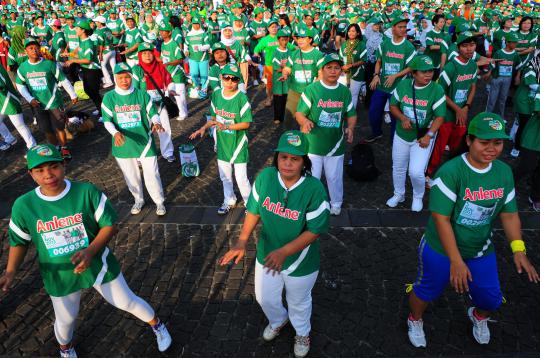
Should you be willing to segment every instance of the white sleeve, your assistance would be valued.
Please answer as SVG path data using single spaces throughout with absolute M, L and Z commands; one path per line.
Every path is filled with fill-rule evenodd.
M 531 90 L 535 91 L 539 88 L 539 84 L 537 83 L 533 83 L 535 84 L 530 84 L 529 87 Z
M 117 132 L 118 134 L 118 131 L 115 126 L 114 123 L 107 121 L 105 123 L 104 121 L 104 126 L 107 131 L 114 137 Z
M 68 79 L 64 79 L 64 80 L 60 82 L 60 84 L 68 94 L 69 95 L 71 99 L 73 99 L 77 98 L 77 95 L 73 87 L 69 81 Z
M 17 83 L 16 86 L 18 90 L 25 100 L 29 103 L 35 98 L 30 94 L 30 93 L 25 85 L 22 85 Z
M 199 47 L 199 50 L 202 52 L 208 51 L 210 49 L 210 45 L 203 45 Z

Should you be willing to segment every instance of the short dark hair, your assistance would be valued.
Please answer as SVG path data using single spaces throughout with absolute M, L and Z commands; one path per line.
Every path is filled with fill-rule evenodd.
M 432 21 L 433 24 L 437 23 L 440 19 L 445 19 L 445 16 L 440 14 L 437 14 L 433 16 Z
M 357 40 L 362 41 L 363 38 L 362 35 L 359 25 L 357 23 L 353 23 L 348 26 L 345 35 L 345 39 L 348 40 L 348 33 L 350 28 L 353 26 L 358 34 Z
M 310 175 L 311 177 L 312 163 L 308 155 L 307 154 L 303 156 L 302 156 L 304 164 L 304 168 L 302 170 L 301 175 L 303 176 Z M 279 170 L 278 165 L 278 158 L 279 152 L 275 152 L 273 160 L 272 166 Z

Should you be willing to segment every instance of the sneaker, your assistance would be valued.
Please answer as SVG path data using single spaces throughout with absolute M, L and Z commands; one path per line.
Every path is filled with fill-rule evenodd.
M 172 339 L 167 329 L 161 321 L 157 326 L 153 327 L 152 328 L 156 336 L 159 351 L 162 352 L 166 351 L 170 346 L 172 342 Z
M 423 207 L 423 203 L 422 199 L 419 199 L 413 198 L 411 209 L 414 212 L 418 212 L 422 211 Z
M 513 148 L 510 153 L 511 156 L 515 158 L 519 157 L 520 151 L 520 150 Z
M 408 336 L 411 343 L 414 347 L 418 348 L 422 347 L 426 348 L 426 341 L 425 334 L 423 330 L 423 319 L 417 320 L 413 320 L 409 317 L 407 321 L 408 329 Z
M 60 149 L 61 154 L 64 160 L 71 160 L 72 158 L 72 156 L 69 150 L 66 146 L 62 146 Z
M 71 348 L 67 349 L 68 350 L 60 349 L 60 357 L 63 358 L 77 358 L 77 355 L 73 347 L 69 347 Z
M 400 203 L 404 202 L 404 197 L 398 195 L 394 195 L 394 196 L 387 200 L 386 205 L 389 207 L 393 208 L 397 206 Z
M 480 344 L 488 344 L 490 340 L 490 333 L 488 325 L 489 318 L 479 319 L 475 317 L 474 313 L 475 307 L 470 307 L 467 312 L 469 318 L 473 324 L 473 335 L 476 341 Z
M 131 213 L 132 215 L 136 215 L 140 213 L 145 203 L 144 201 L 140 202 L 135 202 L 131 209 Z
M 205 90 L 201 90 L 197 93 L 199 94 L 199 98 L 202 99 L 206 99 L 207 97 L 207 91 Z
M 259 84 L 260 83 L 256 80 L 253 81 L 253 86 L 258 86 Z
M 287 318 L 278 328 L 274 329 L 272 328 L 270 324 L 267 325 L 263 332 L 263 339 L 268 342 L 269 342 L 276 338 L 279 334 L 281 330 L 289 321 Z
M 170 163 L 172 163 L 176 160 L 175 159 L 174 155 L 170 155 L 172 156 L 163 157 Z
M 4 151 L 8 150 L 11 146 L 11 145 L 3 141 L 0 141 L 0 151 Z
M 187 118 L 184 116 L 179 116 L 175 118 L 177 119 L 175 120 L 179 121 L 183 121 Z
M 225 203 L 223 203 L 218 209 L 217 211 L 218 215 L 224 215 L 228 213 L 232 208 L 235 205 L 229 205 Z
M 384 121 L 386 124 L 390 124 L 391 122 L 391 118 L 390 113 L 386 112 L 385 111 L 384 117 Z
M 534 201 L 530 196 L 528 199 L 531 204 L 534 211 L 539 212 L 540 212 L 540 201 Z
M 109 88 L 115 85 L 113 84 L 115 83 L 110 82 L 111 83 L 104 83 L 103 86 L 104 90 L 105 88 Z
M 13 140 L 11 141 L 6 141 L 8 145 L 9 144 L 11 146 L 12 146 L 16 145 L 18 141 L 17 138 L 13 137 Z
M 266 77 L 262 79 L 261 82 L 262 82 L 266 85 L 267 84 L 267 80 Z
M 37 124 L 37 119 L 34 115 L 33 119 L 33 123 L 32 123 L 35 127 Z
M 306 357 L 308 353 L 310 348 L 310 340 L 309 336 L 295 336 L 294 352 L 294 356 L 297 358 L 301 358 Z
M 96 111 L 95 109 L 92 113 L 92 115 L 97 116 L 100 112 L 100 111 L 96 109 Z
M 332 207 L 330 210 L 330 215 L 335 216 L 339 216 L 341 212 L 341 208 L 339 207 Z
M 160 216 L 164 216 L 166 213 L 166 209 L 164 205 L 165 204 L 158 204 L 156 208 L 156 215 Z
M 103 123 L 103 118 L 100 116 L 98 119 L 99 124 L 100 123 Z
M 377 140 L 381 138 L 382 138 L 382 134 L 378 134 L 380 135 L 371 135 L 363 140 L 365 141 L 363 142 L 370 143 L 375 142 Z

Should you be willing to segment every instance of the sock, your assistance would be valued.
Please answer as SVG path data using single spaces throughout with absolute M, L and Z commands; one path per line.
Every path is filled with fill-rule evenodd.
M 484 320 L 490 317 L 483 317 L 479 314 L 478 313 L 476 309 L 477 308 L 473 309 L 473 315 L 476 319 L 480 320 Z
M 154 325 L 151 326 L 154 331 L 158 329 L 161 324 L 161 322 L 158 317 L 158 322 Z
M 418 319 L 418 320 L 413 317 L 412 313 L 410 313 L 408 317 L 409 320 L 412 321 L 420 321 L 421 319 L 422 318 Z

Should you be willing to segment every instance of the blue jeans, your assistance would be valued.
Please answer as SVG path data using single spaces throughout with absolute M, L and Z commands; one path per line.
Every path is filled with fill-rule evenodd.
M 209 64 L 208 60 L 202 61 L 196 61 L 189 58 L 189 65 L 190 73 L 193 83 L 195 86 L 204 90 L 207 87 L 208 83 Z
M 372 95 L 368 114 L 370 126 L 372 131 L 372 135 L 377 136 L 382 134 L 382 125 L 384 108 L 386 103 L 390 98 L 392 94 L 377 89 Z M 391 115 L 391 137 L 393 138 L 395 131 L 396 122 L 395 118 Z

